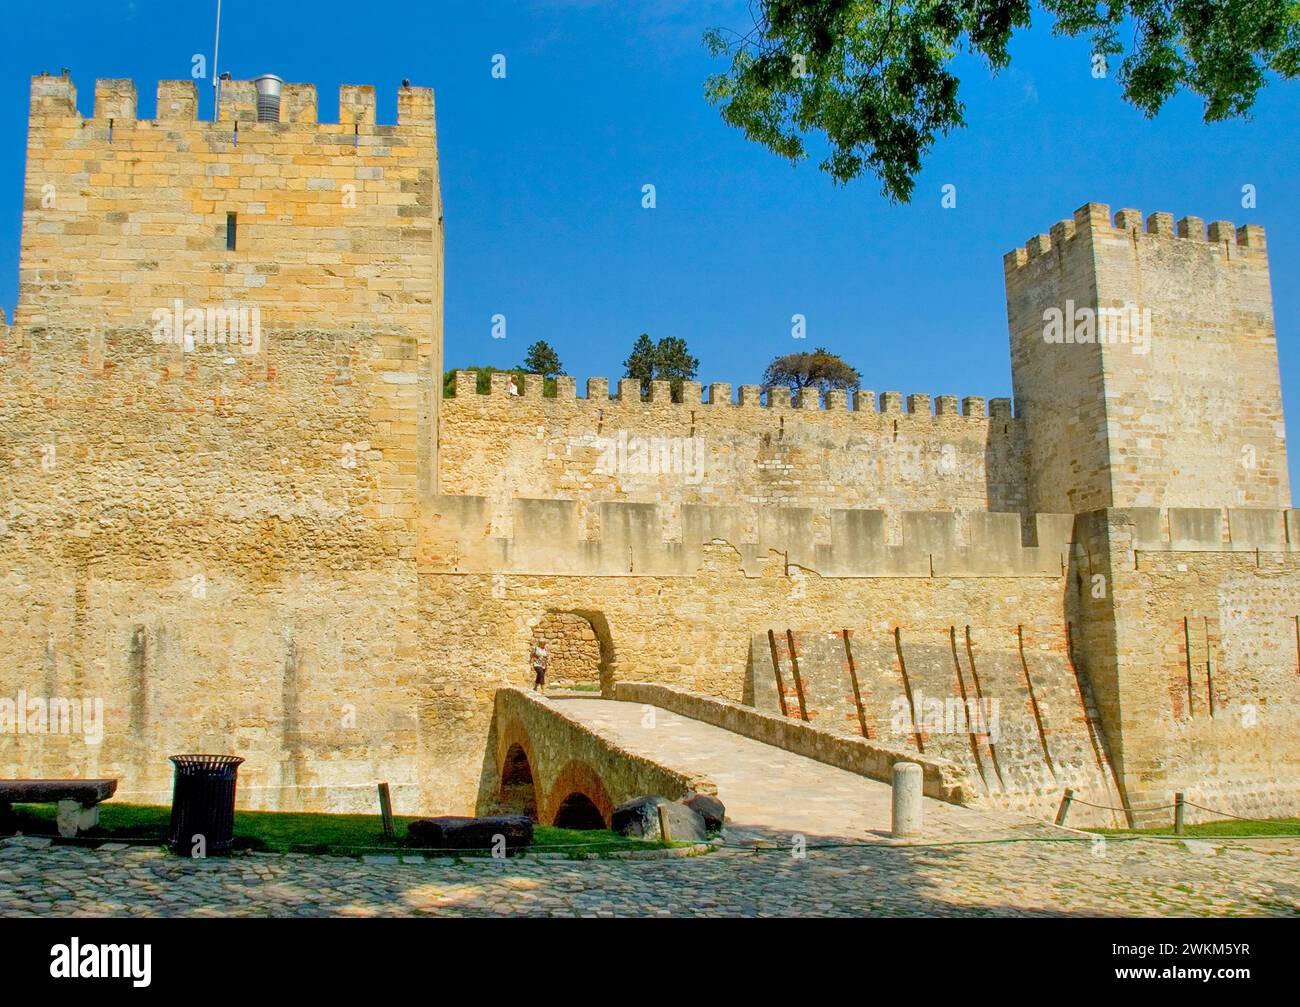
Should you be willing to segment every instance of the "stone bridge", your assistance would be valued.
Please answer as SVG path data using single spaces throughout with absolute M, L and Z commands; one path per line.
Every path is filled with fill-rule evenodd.
M 538 695 L 518 688 L 499 689 L 487 743 L 477 805 L 478 813 L 525 812 L 541 823 L 576 828 L 608 826 L 613 807 L 635 797 L 656 793 L 676 800 L 693 792 L 717 795 L 726 804 L 728 841 L 760 839 L 785 842 L 793 835 L 883 841 L 889 837 L 891 792 L 888 781 L 894 761 L 907 760 L 923 765 L 928 838 L 953 838 L 1032 833 L 1052 827 L 1020 813 L 964 806 L 976 800 L 958 766 L 864 739 L 843 736 L 737 704 L 655 684 L 619 683 L 610 698 Z
M 693 792 L 716 794 L 716 785 L 703 775 L 670 767 L 644 748 L 637 752 L 602 734 L 582 717 L 586 704 L 606 701 L 544 697 L 517 687 L 497 691 L 478 798 L 478 813 L 516 812 L 529 814 L 541 823 L 577 828 L 608 827 L 613 807 L 634 797 L 656 793 L 676 800 Z

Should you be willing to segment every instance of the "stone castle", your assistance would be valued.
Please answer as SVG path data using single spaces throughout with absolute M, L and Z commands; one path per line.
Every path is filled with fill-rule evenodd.
M 442 396 L 443 226 L 432 91 L 402 86 L 396 125 L 377 124 L 373 88 L 343 87 L 336 122 L 318 122 L 315 87 L 287 83 L 269 116 L 252 81 L 226 84 L 217 122 L 199 121 L 193 82 L 159 83 L 156 119 L 140 119 L 131 81 L 98 80 L 92 119 L 79 115 L 69 78 L 33 79 L 17 313 L 0 331 L 0 672 L 0 776 L 119 776 L 119 800 L 166 802 L 173 752 L 222 750 L 244 755 L 239 794 L 248 807 L 334 811 L 371 810 L 374 780 L 390 780 L 398 812 L 467 812 L 501 769 L 487 739 L 497 690 L 530 682 L 526 653 L 539 634 L 555 643 L 557 675 L 613 693 L 620 682 L 656 683 L 750 704 L 955 766 L 971 802 L 1050 813 L 1066 786 L 1090 804 L 1141 809 L 1184 791 L 1190 801 L 1244 815 L 1300 813 L 1300 512 L 1291 508 L 1264 230 L 1089 204 L 1004 258 L 1015 400 L 842 391 L 826 395 L 686 382 L 678 401 L 665 383 L 587 381 L 585 398 L 562 376 L 550 397 L 531 376 L 514 396 L 498 374 L 485 396 L 466 373 Z M 103 741 L 91 745 L 65 722 L 87 698 L 103 699 Z M 952 711 L 998 709 L 999 725 L 951 723 Z M 20 697 L 43 697 L 49 717 L 24 720 Z

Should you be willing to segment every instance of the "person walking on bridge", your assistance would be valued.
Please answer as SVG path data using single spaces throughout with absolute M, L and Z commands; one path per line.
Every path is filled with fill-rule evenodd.
M 549 654 L 545 639 L 540 639 L 533 649 L 532 654 L 532 665 L 535 677 L 534 690 L 544 692 L 546 672 L 549 666 Z

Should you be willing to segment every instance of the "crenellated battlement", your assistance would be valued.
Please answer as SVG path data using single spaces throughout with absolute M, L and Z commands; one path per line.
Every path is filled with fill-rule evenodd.
M 200 120 L 198 87 L 192 79 L 159 82 L 156 119 L 140 118 L 136 84 L 128 79 L 100 79 L 95 83 L 94 116 L 80 116 L 75 85 L 69 77 L 33 77 L 17 317 L 30 328 L 140 327 L 161 308 L 257 307 L 268 326 L 332 329 L 366 325 L 419 334 L 426 356 L 433 353 L 429 307 L 441 299 L 441 213 L 432 89 L 402 87 L 398 95 L 398 125 L 376 124 L 374 87 L 347 85 L 339 90 L 339 122 L 318 123 L 316 89 L 307 83 L 282 85 L 278 122 L 257 122 L 257 89 L 252 81 L 223 81 L 218 122 Z
M 199 94 L 194 80 L 163 80 L 157 84 L 157 116 L 151 120 L 138 118 L 138 94 L 135 82 L 129 79 L 96 79 L 93 114 L 89 121 L 81 116 L 76 105 L 77 89 L 70 78 L 41 75 L 32 78 L 30 111 L 34 122 L 52 119 L 74 119 L 80 123 L 144 124 L 155 123 L 195 125 L 225 132 L 237 123 L 240 130 L 284 131 L 286 127 L 317 126 L 327 133 L 356 134 L 370 131 L 361 128 L 393 129 L 377 123 L 375 88 L 369 85 L 344 85 L 339 88 L 337 122 L 319 121 L 317 90 L 314 84 L 284 83 L 282 89 L 279 123 L 257 122 L 257 90 L 252 80 L 222 81 L 218 121 L 214 123 L 198 120 Z M 398 91 L 398 127 L 431 127 L 434 121 L 434 96 L 431 88 L 401 87 Z
M 660 410 L 706 408 L 729 409 L 797 410 L 801 412 L 850 413 L 1013 420 L 1010 398 L 959 397 L 950 395 L 904 394 L 895 391 L 831 390 L 824 398 L 814 389 L 804 389 L 794 396 L 786 387 L 765 388 L 758 385 L 740 385 L 735 396 L 730 383 L 711 383 L 707 385 L 694 381 L 683 381 L 681 401 L 673 401 L 670 381 L 652 381 L 649 397 L 642 397 L 639 379 L 588 378 L 584 398 L 577 396 L 577 380 L 568 376 L 555 377 L 555 396 L 544 396 L 545 379 L 540 375 L 524 375 L 522 386 L 511 392 L 509 371 L 490 374 L 490 389 L 486 395 L 478 393 L 476 372 L 458 369 L 454 378 L 454 398 L 472 403 L 485 399 L 510 400 L 533 404 L 582 405 L 592 408 L 623 408 Z
M 1186 216 L 1176 221 L 1170 212 L 1154 212 L 1145 217 L 1145 229 L 1142 212 L 1135 209 L 1119 209 L 1112 214 L 1107 204 L 1089 202 L 1075 211 L 1072 218 L 1058 222 L 1047 234 L 1036 235 L 1004 256 L 1004 267 L 1008 272 L 1026 266 L 1030 261 L 1047 257 L 1085 231 L 1108 235 L 1119 233 L 1138 234 L 1195 242 L 1233 245 L 1250 253 L 1267 253 L 1264 227 L 1252 224 L 1237 226 L 1229 221 L 1212 221 L 1207 228 L 1203 218 Z
M 675 402 L 668 381 L 655 381 L 644 399 L 638 380 L 591 378 L 580 398 L 575 379 L 561 375 L 550 389 L 540 375 L 524 375 L 512 394 L 512 373 L 492 373 L 488 394 L 479 394 L 475 372 L 456 371 L 453 396 L 441 401 L 440 471 L 445 493 L 488 498 L 498 527 L 508 527 L 510 498 L 560 495 L 582 500 L 584 531 L 593 529 L 590 505 L 609 500 L 655 501 L 670 508 L 683 504 L 791 507 L 842 508 L 1023 510 L 1023 422 L 1014 417 L 1008 399 L 835 391 L 824 397 L 809 391 L 793 397 L 787 387 L 765 391 L 756 385 L 704 384 L 688 380 Z

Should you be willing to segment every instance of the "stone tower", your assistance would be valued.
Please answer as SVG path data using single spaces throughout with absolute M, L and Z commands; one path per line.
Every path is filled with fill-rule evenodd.
M 3 681 L 49 695 L 104 695 L 108 722 L 129 733 L 93 749 L 54 733 L 10 745 L 0 757 L 0 774 L 43 764 L 94 774 L 114 765 L 144 788 L 164 786 L 168 767 L 155 756 L 179 728 L 191 732 L 185 747 L 237 746 L 250 756 L 252 792 L 273 787 L 294 807 L 312 801 L 323 753 L 338 753 L 347 773 L 383 775 L 415 790 L 419 718 L 406 697 L 421 675 L 416 557 L 420 524 L 434 497 L 442 363 L 443 249 L 433 91 L 404 85 L 397 93 L 397 123 L 378 123 L 374 87 L 346 85 L 318 119 L 314 85 L 284 84 L 277 121 L 259 121 L 254 83 L 234 80 L 223 87 L 218 121 L 201 121 L 193 81 L 161 81 L 153 118 L 141 116 L 130 80 L 97 80 L 92 117 L 81 115 L 71 79 L 44 75 L 32 79 L 16 324 L 0 327 L 0 500 L 0 590 L 19 590 L 27 601 L 0 597 L 0 609 L 24 613 L 25 633 L 1 626 Z M 231 698 L 259 689 L 252 705 Z M 368 753 L 387 752 L 381 771 Z M 59 528 L 77 539 L 64 549 Z
M 1300 622 L 1287 576 L 1300 525 L 1291 509 L 1278 362 L 1263 228 L 1184 217 L 1141 213 L 1090 203 L 1004 258 L 1014 391 L 1025 439 L 1027 508 L 1076 514 L 1065 607 L 1073 656 L 1092 683 L 1120 790 L 1137 819 L 1173 792 L 1207 786 L 1206 780 L 1231 779 L 1234 791 L 1266 806 L 1292 770 L 1296 748 L 1294 674 L 1300 651 Z
M 96 82 L 93 119 L 80 116 L 71 79 L 44 75 L 33 78 L 16 324 L 33 333 L 71 333 L 126 349 L 138 333 L 157 333 L 160 319 L 196 312 L 256 310 L 263 337 L 216 370 L 241 376 L 268 367 L 288 384 L 299 376 L 279 358 L 285 348 L 299 364 L 331 342 L 337 387 L 367 384 L 374 406 L 387 414 L 418 472 L 392 472 L 391 490 L 418 481 L 421 500 L 436 492 L 436 450 L 442 365 L 442 218 L 432 89 L 401 87 L 396 125 L 377 124 L 374 87 L 349 85 L 340 88 L 338 123 L 319 123 L 314 85 L 284 84 L 279 122 L 259 122 L 254 82 L 227 81 L 217 122 L 200 121 L 194 81 L 160 81 L 155 119 L 139 119 L 134 81 L 102 79 Z M 177 347 L 177 361 L 202 374 L 219 358 L 220 332 L 180 346 L 155 337 L 152 353 Z M 310 355 L 289 349 L 297 338 L 312 342 Z
M 1004 258 L 1015 399 L 1027 431 L 1028 510 L 1078 513 L 1104 507 L 1288 507 L 1290 503 L 1279 376 L 1264 232 L 1259 226 L 1213 222 L 1207 230 L 1202 219 L 1153 212 L 1143 224 L 1139 211 L 1124 209 L 1111 218 L 1108 206 L 1092 203 Z

